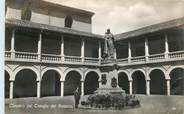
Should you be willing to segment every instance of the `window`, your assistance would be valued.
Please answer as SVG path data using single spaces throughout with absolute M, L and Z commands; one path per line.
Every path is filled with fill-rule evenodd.
M 28 7 L 23 7 L 21 11 L 21 19 L 24 20 L 30 20 L 31 18 L 32 13 L 30 8 Z
M 66 16 L 65 21 L 65 27 L 71 28 L 72 27 L 73 19 L 71 16 Z

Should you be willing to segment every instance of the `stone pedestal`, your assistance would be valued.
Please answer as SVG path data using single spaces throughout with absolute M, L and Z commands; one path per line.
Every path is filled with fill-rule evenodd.
M 118 70 L 118 66 L 115 64 L 111 66 L 105 66 L 101 69 L 104 74 L 106 74 L 107 82 L 105 84 L 101 84 L 99 88 L 94 92 L 96 93 L 109 93 L 115 95 L 126 95 L 125 90 L 122 90 L 118 85 L 118 73 L 117 75 Z M 116 79 L 117 87 L 112 87 L 112 78 L 115 78 Z M 112 60 L 114 59 L 109 59 Z
M 125 96 L 126 95 L 125 91 L 120 88 L 99 88 L 93 93 L 109 93 L 113 95 L 121 95 Z

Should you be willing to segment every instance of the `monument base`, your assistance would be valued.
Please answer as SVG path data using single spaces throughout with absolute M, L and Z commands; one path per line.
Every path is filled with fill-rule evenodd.
M 124 90 L 120 88 L 115 88 L 109 87 L 111 88 L 107 87 L 109 88 L 105 87 L 100 87 L 102 88 L 98 88 L 94 93 L 109 93 L 113 95 L 119 95 L 126 96 L 125 90 Z

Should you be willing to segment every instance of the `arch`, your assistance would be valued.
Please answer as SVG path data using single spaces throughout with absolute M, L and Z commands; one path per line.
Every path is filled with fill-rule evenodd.
M 150 80 L 150 79 L 146 74 L 145 70 L 141 69 L 135 69 L 131 71 L 130 75 L 133 80 L 132 76 L 135 72 L 139 71 L 143 73 L 145 78 L 145 80 Z
M 45 72 L 44 73 L 41 80 L 41 96 L 59 96 L 61 92 L 59 91 L 61 91 L 61 87 L 60 78 L 61 77 L 59 73 L 55 70 L 48 70 Z
M 73 95 L 74 92 L 78 87 L 80 90 L 81 86 L 81 79 L 82 77 L 80 73 L 75 70 L 72 70 L 66 73 L 66 75 L 64 85 L 64 95 Z
M 65 19 L 65 27 L 71 28 L 73 23 L 73 19 L 72 16 L 66 16 Z
M 163 72 L 164 74 L 165 79 L 169 79 L 168 78 L 166 74 L 166 70 L 164 68 L 160 67 L 155 67 L 153 68 L 152 68 L 147 71 L 148 77 L 150 80 L 150 73 L 155 70 L 159 70 Z
M 13 80 L 13 73 L 11 69 L 7 66 L 5 64 L 5 70 L 9 75 L 10 76 L 9 80 Z
M 41 72 L 41 80 L 43 76 L 47 71 L 51 71 L 51 70 L 55 71 L 59 74 L 60 78 L 60 81 L 63 81 L 64 80 L 63 73 L 59 68 L 57 68 L 53 67 L 55 68 L 48 67 L 44 68 Z
M 91 71 L 87 73 L 85 77 L 84 84 L 84 93 L 85 95 L 94 93 L 95 89 L 96 91 L 99 86 L 99 81 L 98 83 L 99 77 L 98 73 L 94 71 Z
M 4 83 L 5 87 L 4 90 L 5 98 L 9 98 L 9 93 L 10 83 L 10 79 L 9 81 L 10 77 L 10 75 L 5 69 L 4 78 Z
M 125 90 L 126 93 L 129 93 L 129 80 L 131 80 L 127 78 L 129 78 L 126 72 L 119 72 L 118 75 L 118 83 L 119 87 L 120 87 L 124 90 Z
M 14 92 L 13 90 L 14 94 L 13 92 L 14 97 L 18 98 L 23 97 L 36 97 L 37 93 L 37 83 L 36 79 L 37 77 L 35 72 L 29 69 L 23 69 L 19 71 L 16 75 L 14 83 Z
M 131 76 L 132 76 L 133 81 L 132 85 L 133 83 L 132 87 L 133 85 L 133 93 L 138 94 L 145 94 L 146 92 L 146 84 L 145 73 L 140 70 L 135 70 L 137 71 L 132 72 Z
M 170 80 L 171 78 L 170 83 L 170 87 L 171 95 L 184 95 L 184 68 L 182 67 L 173 67 L 169 74 L 170 76 Z
M 37 81 L 40 81 L 41 79 L 40 75 L 39 77 L 39 73 L 38 69 L 34 68 L 36 67 L 28 66 L 20 66 L 16 68 L 13 73 L 12 80 L 15 80 L 17 73 L 21 71 L 22 70 L 27 69 L 31 70 L 35 73 L 37 77 L 36 78 Z
M 128 72 L 124 70 L 120 70 L 120 72 L 119 70 L 117 74 L 119 75 L 121 73 L 125 73 L 129 81 L 133 80 L 132 79 L 131 74 L 130 76 Z
M 98 77 L 99 80 L 97 81 L 100 81 L 100 75 L 101 75 L 99 70 L 90 69 L 88 70 L 84 73 L 84 80 L 85 80 L 88 73 L 91 72 L 95 72 L 97 74 L 99 78 Z
M 79 73 L 81 77 L 81 81 L 85 81 L 84 80 L 83 72 L 81 70 L 74 68 L 68 68 L 68 69 L 64 71 L 64 75 L 63 76 L 65 82 L 66 76 L 67 74 L 72 71 L 75 71 Z
M 162 95 L 166 94 L 166 90 L 167 90 L 166 84 L 165 73 L 164 74 L 163 70 L 157 69 L 153 69 L 153 71 L 152 69 L 150 73 L 149 71 L 150 83 L 150 93 L 153 94 L 157 94 Z
M 170 76 L 171 71 L 175 70 L 173 69 L 178 69 L 179 68 L 184 69 L 184 66 L 182 65 L 180 66 L 174 66 L 170 67 L 167 71 L 167 75 Z M 169 78 L 170 80 L 170 77 Z

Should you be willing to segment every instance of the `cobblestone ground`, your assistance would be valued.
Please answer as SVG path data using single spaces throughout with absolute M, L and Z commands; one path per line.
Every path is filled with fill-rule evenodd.
M 61 98 L 43 98 L 39 101 L 37 102 L 42 103 L 53 104 L 53 102 L 57 103 L 56 101 L 60 102 L 61 106 L 67 106 L 64 108 L 55 108 L 35 109 L 31 110 L 27 109 L 7 109 L 7 105 L 6 108 L 6 114 L 184 114 L 184 96 L 169 96 L 171 97 L 165 96 L 149 96 L 139 95 L 138 98 L 140 99 L 141 103 L 141 107 L 132 109 L 114 110 L 91 110 L 77 109 L 73 109 L 73 107 L 71 107 L 73 104 L 73 97 L 66 97 L 61 100 L 58 100 Z M 24 102 L 31 103 L 29 102 L 33 101 L 35 100 L 28 99 L 26 99 L 27 101 L 24 100 Z M 16 103 L 20 103 L 21 100 L 22 102 L 22 98 L 17 101 L 16 99 Z M 10 101 L 5 101 L 10 103 L 12 102 Z M 62 100 L 62 104 L 61 102 Z

